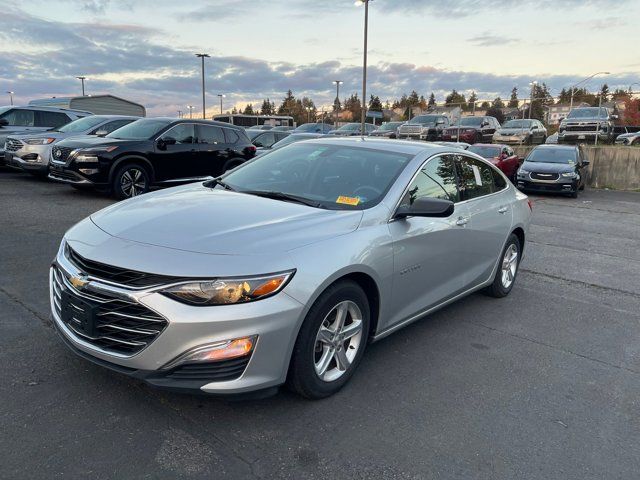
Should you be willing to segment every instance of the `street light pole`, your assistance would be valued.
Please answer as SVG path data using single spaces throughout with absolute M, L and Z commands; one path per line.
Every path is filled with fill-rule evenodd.
M 10 98 L 10 105 L 13 105 L 13 94 L 16 93 L 12 91 L 8 91 L 5 93 L 9 94 Z
M 194 106 L 192 105 L 187 105 L 187 107 L 189 110 L 189 118 L 192 119 L 192 113 Z
M 203 119 L 207 118 L 206 117 L 205 98 L 205 80 L 204 63 L 204 59 L 209 57 L 209 55 L 205 53 L 198 53 L 194 56 L 201 58 L 201 71 L 202 93 L 202 107 L 203 113 L 202 111 Z
M 182 111 L 180 110 L 177 111 L 178 114 L 178 118 L 182 118 Z
M 339 87 L 344 82 L 340 80 L 336 80 L 332 82 L 336 85 L 336 102 L 334 102 L 335 116 L 336 114 L 334 125 L 336 129 L 338 128 L 339 106 L 340 101 L 339 100 Z
M 84 76 L 77 76 L 76 78 L 80 80 L 81 80 L 82 90 L 82 96 L 85 96 L 85 84 L 84 84 L 86 77 Z
M 223 94 L 217 94 L 220 100 L 220 114 L 224 113 L 223 112 L 223 98 L 226 96 Z
M 359 0 L 354 4 L 359 5 L 364 4 L 365 11 L 364 16 L 364 41 L 363 64 L 362 106 L 361 111 L 361 135 L 365 135 L 365 123 L 367 106 L 366 101 L 366 89 L 367 67 L 367 52 L 368 30 L 368 12 L 369 0 Z
M 531 87 L 529 113 L 529 119 L 533 118 L 532 117 L 532 108 L 534 96 L 534 88 L 537 84 L 537 81 L 534 81 L 530 83 Z
M 576 88 L 577 87 L 593 78 L 598 75 L 608 75 L 611 73 L 609 72 L 597 72 L 579 82 L 571 87 L 570 108 L 569 113 L 571 112 L 573 105 L 574 96 Z

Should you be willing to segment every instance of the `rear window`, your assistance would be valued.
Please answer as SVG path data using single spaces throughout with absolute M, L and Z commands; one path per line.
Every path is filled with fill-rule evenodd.
M 500 156 L 501 152 L 501 147 L 492 146 L 476 145 L 470 145 L 467 150 L 471 152 L 475 153 L 485 158 L 492 158 Z

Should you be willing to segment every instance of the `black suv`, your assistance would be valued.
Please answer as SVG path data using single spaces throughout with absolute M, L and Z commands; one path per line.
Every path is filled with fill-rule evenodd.
M 78 188 L 89 186 L 108 191 L 120 198 L 127 198 L 147 192 L 151 186 L 168 185 L 201 179 L 211 176 L 217 176 L 255 156 L 256 150 L 242 128 L 216 121 L 164 118 L 147 118 L 135 121 L 111 133 L 104 138 L 86 137 L 76 137 L 64 140 L 53 146 L 49 178 L 67 183 Z

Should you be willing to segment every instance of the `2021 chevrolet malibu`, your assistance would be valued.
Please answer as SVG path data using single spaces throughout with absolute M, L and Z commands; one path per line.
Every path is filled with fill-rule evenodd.
M 527 197 L 516 189 L 496 167 L 480 157 L 453 147 L 383 139 L 327 137 L 293 144 L 254 159 L 217 179 L 151 193 L 112 205 L 75 225 L 66 233 L 50 270 L 50 294 L 54 324 L 67 345 L 84 358 L 158 386 L 220 394 L 235 394 L 277 387 L 285 383 L 305 397 L 320 398 L 335 393 L 352 377 L 369 341 L 378 340 L 444 305 L 480 289 L 500 298 L 512 290 L 524 249 L 531 213 Z

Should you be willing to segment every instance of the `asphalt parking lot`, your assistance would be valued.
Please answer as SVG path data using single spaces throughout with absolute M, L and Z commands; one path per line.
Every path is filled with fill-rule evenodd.
M 47 271 L 65 229 L 113 200 L 0 169 L 0 365 L 0 478 L 237 478 L 564 479 L 637 479 L 640 465 L 640 193 L 586 190 L 577 200 L 560 197 L 535 197 L 534 219 L 519 276 L 511 295 L 499 301 L 477 293 L 371 346 L 351 383 L 336 396 L 312 403 L 284 391 L 266 400 L 232 403 L 201 396 L 186 396 L 159 391 L 78 359 L 63 346 L 50 325 Z

